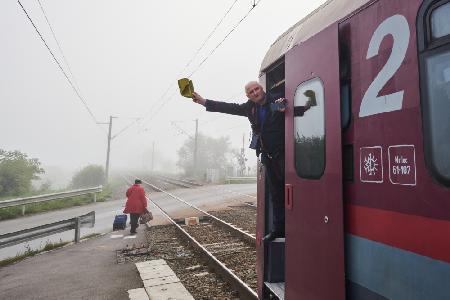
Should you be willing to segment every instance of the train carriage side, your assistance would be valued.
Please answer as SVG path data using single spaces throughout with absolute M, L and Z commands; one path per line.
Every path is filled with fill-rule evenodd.
M 285 299 L 450 299 L 450 135 L 450 0 L 416 0 L 338 1 L 334 0 L 327 3 L 287 33 L 271 47 L 281 54 L 278 58 L 270 52 L 263 63 L 262 81 L 268 90 L 283 87 L 288 103 L 286 114 L 286 235 L 284 243 L 284 261 L 273 259 L 273 245 L 257 242 L 258 255 L 259 295 L 262 299 L 273 293 L 274 282 L 284 289 L 277 297 Z M 263 197 L 268 197 L 261 177 L 258 188 L 258 237 L 262 236 L 269 225 L 270 209 Z M 321 19 L 329 20 L 318 32 L 308 31 L 308 24 Z M 284 265 L 284 277 L 273 276 L 274 266 L 278 262 Z M 347 5 L 344 16 L 335 13 L 340 5 Z M 280 70 L 284 70 L 285 78 L 279 78 Z

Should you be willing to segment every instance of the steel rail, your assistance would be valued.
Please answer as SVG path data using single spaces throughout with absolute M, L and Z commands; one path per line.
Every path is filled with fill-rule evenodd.
M 245 202 L 245 206 L 246 205 L 255 209 L 258 208 L 256 207 L 258 206 L 253 203 Z
M 178 179 L 172 178 L 166 176 L 158 175 L 158 177 L 166 178 L 166 179 L 180 182 L 191 185 L 196 186 L 202 186 L 204 185 L 196 182 L 195 182 L 187 180 L 182 179 Z
M 58 221 L 53 223 L 47 224 L 14 232 L 0 235 L 0 249 L 43 237 L 66 231 L 74 229 L 76 230 L 75 235 L 75 241 L 78 242 L 77 237 L 80 226 L 81 227 L 93 227 L 95 223 L 95 211 L 76 217 L 69 219 Z
M 233 288 L 237 290 L 241 299 L 257 300 L 258 296 L 256 292 L 252 289 L 221 262 L 210 252 L 197 241 L 186 231 L 171 218 L 158 204 L 151 200 L 147 198 L 147 200 L 154 204 L 161 212 L 184 236 L 196 250 L 204 256 L 208 262 L 216 271 L 220 273 L 225 280 L 230 283 Z
M 170 179 L 163 177 L 159 176 L 155 176 L 158 180 L 163 182 L 166 183 L 181 187 L 188 188 L 192 188 L 193 186 L 185 183 L 181 183 L 172 179 Z
M 0 201 L 0 208 L 5 208 L 9 207 L 25 205 L 29 204 L 49 201 L 66 198 L 77 196 L 94 193 L 94 194 L 102 191 L 102 186 L 99 186 L 91 188 L 74 190 L 58 193 L 47 194 L 29 197 L 11 199 L 7 200 Z
M 247 194 L 234 191 L 223 188 L 220 188 L 221 191 L 226 191 L 224 192 L 232 193 L 243 196 L 250 198 L 255 199 L 258 197 L 250 195 Z
M 230 230 L 248 242 L 254 244 L 256 241 L 256 237 L 255 237 L 247 232 L 241 230 L 230 223 L 224 221 L 211 214 L 200 208 L 164 190 L 146 181 L 142 180 L 142 182 L 152 187 L 152 188 L 168 195 L 176 200 L 181 202 L 199 211 L 213 219 L 219 224 Z

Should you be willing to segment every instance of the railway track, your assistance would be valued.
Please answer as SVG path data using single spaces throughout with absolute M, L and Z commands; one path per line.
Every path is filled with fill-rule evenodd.
M 168 214 L 158 203 L 152 201 L 155 206 L 159 208 L 162 213 L 177 229 L 180 235 L 185 238 L 196 251 L 201 254 L 211 267 L 225 279 L 238 292 L 241 299 L 257 299 L 257 295 L 255 291 L 257 286 L 256 269 L 255 271 L 256 261 L 255 235 L 239 228 L 230 223 L 219 218 L 172 194 L 161 187 L 147 181 L 143 180 L 143 184 L 153 189 L 163 193 L 195 210 L 200 211 L 204 216 L 201 223 L 195 226 L 180 225 L 173 219 Z
M 183 185 L 187 187 L 199 187 L 204 185 L 191 180 L 183 179 L 179 179 L 165 176 L 161 175 L 158 175 L 158 178 L 160 178 L 163 180 L 165 180 L 170 183 Z

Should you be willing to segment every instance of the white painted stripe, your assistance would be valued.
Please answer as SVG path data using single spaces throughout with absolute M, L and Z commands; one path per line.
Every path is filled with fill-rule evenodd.
M 125 235 L 122 234 L 113 234 L 109 237 L 113 239 L 121 238 Z

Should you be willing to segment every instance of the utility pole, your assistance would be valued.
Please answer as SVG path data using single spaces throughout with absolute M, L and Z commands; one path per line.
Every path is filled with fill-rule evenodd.
M 194 145 L 194 165 L 193 169 L 194 177 L 196 177 L 197 169 L 197 161 L 198 137 L 198 119 L 193 120 L 196 122 L 195 138 Z
M 110 150 L 111 139 L 112 129 L 112 119 L 117 117 L 110 116 L 110 118 L 109 123 L 98 123 L 101 124 L 108 124 L 109 126 L 108 138 L 107 149 L 107 154 L 105 170 L 105 179 L 104 181 L 106 185 L 108 183 L 109 171 Z

